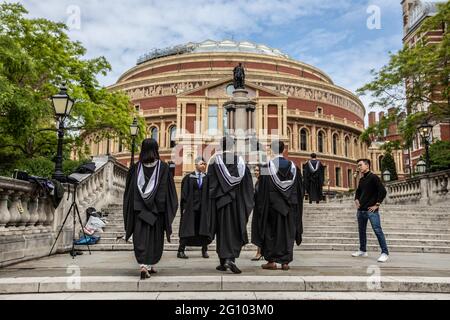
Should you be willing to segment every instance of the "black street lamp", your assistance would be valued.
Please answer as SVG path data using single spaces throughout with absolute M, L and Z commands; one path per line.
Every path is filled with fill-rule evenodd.
M 58 138 L 57 153 L 55 159 L 55 171 L 52 177 L 56 180 L 63 182 L 65 182 L 65 176 L 63 172 L 62 161 L 63 163 L 63 148 L 64 126 L 64 121 L 69 115 L 71 111 L 74 104 L 74 100 L 67 93 L 67 89 L 63 83 L 58 94 L 51 97 L 52 105 L 54 109 L 55 115 L 59 124 L 58 127 Z
M 391 179 L 391 174 L 389 170 L 385 170 L 382 175 L 383 177 L 383 181 L 385 182 L 389 182 Z
M 139 128 L 137 122 L 137 118 L 135 117 L 131 125 L 130 126 L 130 133 L 132 137 L 131 156 L 130 168 L 134 163 L 134 159 L 135 145 L 135 139 L 138 134 L 139 130 Z
M 429 146 L 430 143 L 429 140 L 431 136 L 433 125 L 429 124 L 427 120 L 425 119 L 418 127 L 418 131 L 421 137 L 424 144 L 425 144 L 426 158 L 426 172 L 428 173 L 430 170 Z

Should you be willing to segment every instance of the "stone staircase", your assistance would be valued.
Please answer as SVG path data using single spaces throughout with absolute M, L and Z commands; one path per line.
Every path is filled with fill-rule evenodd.
M 450 253 L 450 210 L 446 207 L 395 205 L 383 205 L 381 212 L 382 227 L 385 233 L 390 252 L 417 252 L 440 253 Z M 355 209 L 349 203 L 335 204 L 331 204 L 310 205 L 305 203 L 303 219 L 304 227 L 303 242 L 300 247 L 294 246 L 295 250 L 326 250 L 353 251 L 358 249 L 359 243 Z M 124 233 L 123 226 L 122 207 L 118 205 L 110 205 L 102 211 L 108 213 L 106 226 L 99 242 L 95 245 L 91 246 L 91 250 L 109 251 L 114 250 L 133 250 L 132 243 L 122 240 Z M 178 249 L 178 240 L 179 217 L 178 213 L 173 224 L 173 234 L 170 243 L 165 243 L 165 250 L 174 251 Z M 369 222 L 367 231 L 368 241 L 368 251 L 380 252 L 377 240 Z M 248 244 L 242 250 L 256 250 L 254 245 Z M 210 244 L 210 250 L 215 250 L 215 243 Z M 86 246 L 77 246 L 82 250 L 86 250 Z M 250 237 L 250 223 L 248 223 L 248 233 Z

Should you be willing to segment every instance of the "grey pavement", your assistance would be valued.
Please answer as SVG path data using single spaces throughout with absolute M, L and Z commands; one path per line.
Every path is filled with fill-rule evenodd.
M 379 256 L 379 252 L 369 252 L 369 258 L 354 258 L 350 256 L 351 252 L 333 251 L 295 251 L 290 271 L 275 270 L 277 271 L 264 270 L 260 267 L 265 261 L 250 261 L 255 252 L 242 252 L 241 257 L 236 262 L 243 272 L 240 276 L 367 276 L 373 272 L 374 268 L 379 268 L 380 276 L 448 277 L 450 277 L 450 254 L 418 253 L 399 253 L 391 254 L 389 261 L 383 264 L 376 261 Z M 79 268 L 82 276 L 138 276 L 138 266 L 132 251 L 103 252 L 97 251 L 89 255 L 87 251 L 82 255 L 72 259 L 69 254 L 61 254 L 21 263 L 0 269 L 0 278 L 23 277 L 66 277 L 71 274 L 73 267 Z M 156 267 L 159 273 L 154 277 L 163 276 L 217 276 L 227 274 L 214 270 L 218 263 L 216 252 L 210 252 L 210 259 L 202 259 L 200 250 L 186 252 L 190 258 L 185 260 L 176 258 L 176 252 L 172 251 L 165 252 L 161 260 Z

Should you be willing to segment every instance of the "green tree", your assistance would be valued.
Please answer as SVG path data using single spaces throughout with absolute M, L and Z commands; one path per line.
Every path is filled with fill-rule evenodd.
M 430 167 L 431 171 L 436 171 L 450 169 L 450 141 L 436 141 L 435 143 L 431 144 L 429 149 L 430 161 Z M 424 161 L 425 160 L 425 156 L 423 156 Z
M 118 92 L 110 92 L 98 84 L 97 75 L 104 75 L 111 70 L 111 66 L 104 57 L 84 60 L 86 50 L 79 42 L 70 40 L 67 34 L 67 28 L 64 24 L 42 19 L 30 19 L 26 17 L 27 11 L 21 4 L 0 3 L 0 10 L 0 170 L 12 169 L 18 166 L 21 160 L 42 157 L 52 160 L 55 154 L 57 138 L 54 114 L 49 98 L 58 92 L 62 81 L 66 82 L 70 96 L 76 99 L 76 104 L 67 123 L 68 129 L 65 136 L 64 147 L 64 155 L 67 160 L 71 150 L 77 149 L 81 156 L 86 153 L 84 142 L 86 136 L 94 136 L 98 139 L 120 137 L 126 143 L 130 143 L 129 126 L 133 118 L 133 109 L 126 94 Z M 141 136 L 144 133 L 144 120 L 139 118 Z
M 380 107 L 384 109 L 395 108 L 394 116 L 390 117 L 376 128 L 371 128 L 370 133 L 379 132 L 390 123 L 396 122 L 403 137 L 404 147 L 411 146 L 416 130 L 417 125 L 424 119 L 431 121 L 438 121 L 450 119 L 450 88 L 449 84 L 450 76 L 450 35 L 448 29 L 448 24 L 450 20 L 450 2 L 438 4 L 438 13 L 434 16 L 428 18 L 419 29 L 419 34 L 424 35 L 430 31 L 444 28 L 443 40 L 438 43 L 430 43 L 425 36 L 412 48 L 407 43 L 402 50 L 395 54 L 391 54 L 389 63 L 376 72 L 372 69 L 373 81 L 365 85 L 357 90 L 358 94 L 363 95 L 370 94 L 374 99 L 369 107 Z M 365 133 L 362 137 L 367 139 L 369 133 Z M 420 111 L 426 107 L 426 111 Z
M 393 181 L 398 180 L 398 176 L 397 174 L 395 162 L 391 152 L 386 152 L 381 162 L 381 173 L 383 176 L 383 172 L 386 170 L 388 170 L 391 174 L 391 181 Z

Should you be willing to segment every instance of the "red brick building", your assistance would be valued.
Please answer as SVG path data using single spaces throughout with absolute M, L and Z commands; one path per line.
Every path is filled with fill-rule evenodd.
M 109 90 L 121 90 L 127 93 L 140 116 L 145 118 L 147 125 L 146 136 L 151 136 L 159 141 L 161 157 L 166 160 L 182 157 L 176 164 L 176 178 L 178 182 L 186 172 L 193 170 L 193 159 L 202 153 L 207 159 L 212 145 L 226 132 L 226 114 L 223 104 L 230 99 L 233 89 L 232 80 L 233 68 L 241 61 L 246 71 L 246 89 L 250 98 L 257 103 L 254 121 L 258 139 L 262 141 L 270 141 L 275 134 L 288 144 L 288 157 L 300 166 L 308 159 L 311 152 L 316 152 L 326 166 L 325 181 L 332 191 L 344 191 L 355 188 L 356 181 L 353 175 L 356 169 L 355 160 L 367 154 L 367 146 L 359 141 L 359 136 L 364 128 L 365 109 L 361 101 L 351 92 L 334 84 L 327 74 L 315 67 L 292 59 L 278 50 L 248 42 L 221 41 L 205 41 L 153 52 L 139 60 L 137 65 L 123 74 Z M 130 153 L 116 140 L 109 145 L 110 152 L 126 165 L 130 162 Z M 106 147 L 105 142 L 98 144 L 91 142 L 93 154 L 105 153 Z

